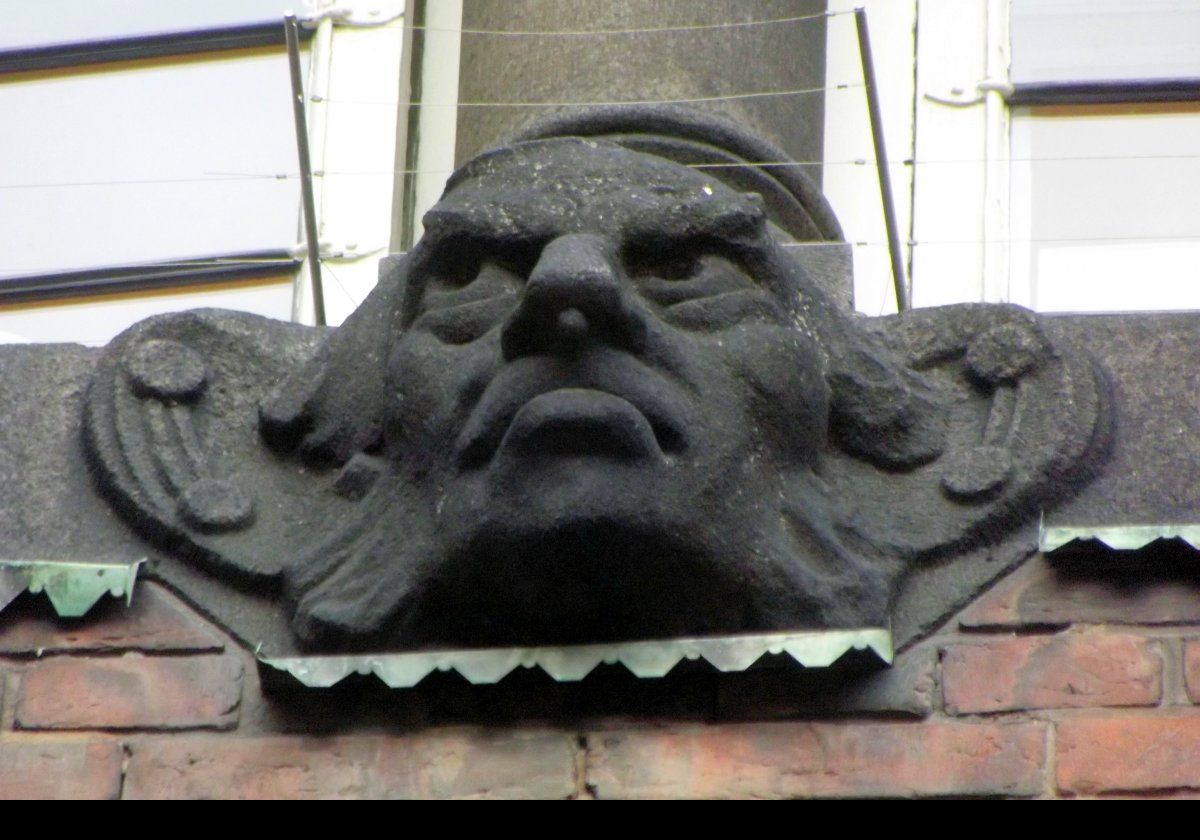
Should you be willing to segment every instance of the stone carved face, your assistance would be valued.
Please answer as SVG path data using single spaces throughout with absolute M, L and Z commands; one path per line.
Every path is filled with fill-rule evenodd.
M 798 291 L 780 269 L 788 261 L 768 227 L 760 202 L 693 170 L 605 144 L 564 140 L 527 144 L 474 162 L 426 217 L 426 233 L 410 269 L 401 323 L 386 364 L 391 401 L 383 429 L 384 451 L 406 480 L 434 497 L 434 538 L 463 591 L 483 591 L 532 608 L 527 635 L 585 639 L 649 630 L 671 614 L 686 615 L 694 633 L 697 609 L 703 606 L 702 630 L 791 622 L 813 609 L 806 597 L 775 603 L 804 576 L 785 544 L 795 538 L 777 500 L 795 495 L 797 483 L 816 496 L 814 469 L 827 445 L 829 401 L 824 355 L 803 323 Z M 616 582 L 635 580 L 645 599 L 635 604 Z M 759 580 L 773 588 L 771 597 L 755 591 Z
M 732 633 L 887 626 L 897 594 L 914 575 L 937 580 L 948 560 L 989 547 L 1076 488 L 1102 460 L 1107 438 L 1102 381 L 1087 356 L 1051 345 L 1035 316 L 1014 307 L 966 306 L 913 312 L 894 319 L 863 319 L 835 304 L 804 273 L 779 227 L 780 194 L 738 191 L 706 170 L 678 164 L 648 135 L 612 141 L 555 136 L 488 152 L 457 172 L 425 221 L 426 235 L 350 318 L 310 353 L 316 337 L 301 329 L 222 313 L 189 313 L 145 321 L 112 343 L 98 365 L 88 399 L 86 443 L 103 491 L 148 537 L 181 550 L 180 563 L 204 565 L 215 587 L 228 579 L 269 599 L 302 646 L 327 650 L 554 644 Z M 920 596 L 906 621 L 910 629 L 943 613 L 942 599 Z M 997 573 L 984 566 L 951 580 L 955 592 Z M 812 186 L 789 190 L 802 212 L 811 204 Z M 205 588 L 191 570 L 180 570 L 178 586 Z M 160 372 L 193 371 L 186 390 Z M 787 223 L 802 238 L 823 230 Z

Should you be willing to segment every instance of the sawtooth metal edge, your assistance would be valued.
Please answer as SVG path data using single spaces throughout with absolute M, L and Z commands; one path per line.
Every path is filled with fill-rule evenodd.
M 1059 526 L 1042 528 L 1039 537 L 1039 550 L 1044 553 L 1050 553 L 1074 542 L 1097 541 L 1117 551 L 1129 551 L 1142 548 L 1157 540 L 1175 539 L 1186 543 L 1195 549 L 1200 549 L 1200 524 L 1154 524 L 1150 525 L 1087 526 Z
M 59 617 L 80 617 L 87 613 L 106 592 L 114 597 L 125 596 L 127 606 L 131 600 L 139 566 L 146 561 L 142 558 L 132 562 L 106 563 L 73 562 L 46 560 L 0 560 L 0 610 L 4 609 L 22 592 L 27 590 L 33 593 L 45 592 Z
M 891 665 L 893 658 L 892 630 L 885 628 L 861 628 L 857 629 L 745 635 L 551 647 L 502 648 L 340 656 L 319 656 L 274 658 L 258 655 L 260 665 L 287 672 L 306 687 L 328 688 L 353 673 L 374 674 L 390 688 L 411 688 L 432 672 L 453 670 L 475 685 L 494 684 L 519 667 L 539 667 L 557 682 L 579 682 L 600 664 L 621 664 L 639 678 L 662 678 L 684 659 L 704 659 L 721 672 L 744 671 L 766 654 L 786 654 L 806 668 L 829 667 L 851 649 L 873 651 L 883 663 Z

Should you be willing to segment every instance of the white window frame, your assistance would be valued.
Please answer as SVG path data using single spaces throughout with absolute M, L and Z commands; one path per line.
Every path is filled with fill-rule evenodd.
M 376 286 L 380 262 L 390 251 L 396 170 L 398 117 L 404 105 L 402 87 L 405 0 L 319 0 L 310 26 L 317 27 L 311 46 L 306 108 L 327 324 L 339 325 Z M 308 254 L 296 278 L 292 320 L 300 323 L 315 324 Z M 462 0 L 439 0 L 435 7 L 458 5 Z

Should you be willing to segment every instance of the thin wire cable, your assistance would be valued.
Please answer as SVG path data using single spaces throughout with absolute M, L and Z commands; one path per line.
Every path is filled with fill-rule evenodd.
M 139 179 L 123 179 L 59 182 L 36 182 L 0 184 L 0 189 L 20 189 L 110 186 L 262 180 L 286 181 L 298 179 L 298 173 L 207 172 L 202 176 L 183 178 Z M 746 167 L 765 168 L 789 168 L 845 166 L 872 166 L 875 162 L 868 157 L 842 160 L 770 161 L 684 164 L 690 168 L 709 170 Z M 1087 162 L 1200 160 L 1200 154 L 1151 154 L 1147 155 L 1092 155 L 1008 158 L 1010 162 L 1052 163 Z M 453 169 L 368 169 L 360 170 L 326 169 L 314 172 L 315 176 L 450 175 Z M 916 168 L 932 165 L 981 165 L 987 161 L 980 159 L 940 159 L 915 161 L 908 159 L 888 161 L 887 166 Z
M 1200 242 L 1200 231 L 1193 235 L 1163 236 L 1140 236 L 1118 237 L 1105 236 L 1087 237 L 1073 237 L 1015 238 L 1004 241 L 1022 243 L 1077 243 L 1097 242 L 1102 243 L 1114 241 L 1125 242 L 1159 242 L 1163 241 Z M 849 241 L 779 242 L 780 246 L 789 249 L 838 245 L 849 245 L 853 248 L 874 248 L 885 249 L 889 247 L 887 242 L 882 240 Z M 949 240 L 924 239 L 920 240 L 906 240 L 905 245 L 909 246 L 926 245 L 957 245 L 972 246 L 982 244 L 985 240 L 981 239 L 959 240 Z M 388 252 L 385 256 L 402 256 L 409 252 L 396 251 Z
M 844 160 L 775 161 L 679 164 L 691 168 L 705 170 L 743 168 L 789 168 L 851 166 L 865 167 L 874 165 L 874 161 L 867 157 Z M 1200 160 L 1200 154 L 1179 154 L 1178 155 L 1068 156 L 1045 158 L 1010 158 L 1009 162 L 1106 162 L 1130 160 Z M 324 176 L 408 175 L 452 175 L 453 169 L 366 169 L 362 170 L 324 169 L 313 174 Z M 967 164 L 980 165 L 988 162 L 982 159 L 953 159 L 914 161 L 909 159 L 887 161 L 888 167 L 908 167 L 917 168 L 928 165 L 950 165 Z
M 821 166 L 873 166 L 875 162 L 870 156 L 844 160 L 758 161 L 678 164 L 691 168 L 708 170 L 712 169 L 753 168 L 795 168 Z M 1200 160 L 1200 154 L 1163 154 L 1159 155 L 1092 155 L 1036 157 L 1014 157 L 1007 160 L 1012 163 L 1025 162 L 1040 163 L 1081 162 Z M 450 174 L 455 170 L 445 169 L 369 169 L 363 170 L 325 169 L 318 172 L 323 175 Z M 989 162 L 981 158 L 969 159 L 935 159 L 929 160 L 897 159 L 886 162 L 889 167 L 918 167 L 930 165 L 981 165 Z M 246 172 L 247 177 L 282 177 L 261 175 Z
M 556 108 L 597 106 L 688 104 L 812 94 L 863 87 L 862 82 L 852 82 L 829 86 L 822 86 L 809 88 L 681 98 L 601 101 L 590 100 L 582 101 L 527 101 L 433 102 L 394 100 L 369 100 L 330 98 L 321 100 L 330 104 L 371 105 L 397 107 L 401 105 L 428 108 L 529 108 L 539 107 Z
M 299 177 L 298 173 L 238 173 L 180 178 L 111 179 L 107 180 L 14 183 L 0 184 L 0 190 L 9 190 L 154 185 L 196 183 L 222 183 L 242 181 L 296 181 Z M 831 161 L 809 161 L 684 164 L 689 168 L 701 170 L 742 168 L 792 168 L 845 166 L 866 167 L 875 165 L 870 159 L 862 159 Z M 1129 156 L 1085 156 L 1044 159 L 1036 158 L 1010 159 L 1014 162 L 1082 162 L 1200 160 L 1200 155 L 1133 155 Z M 345 176 L 424 175 L 451 175 L 454 169 L 368 169 L 360 170 L 326 169 L 313 172 L 315 177 Z M 928 165 L 953 164 L 982 164 L 982 160 L 913 161 L 909 160 L 888 161 L 888 166 L 917 168 Z
M 589 37 L 700 31 L 743 28 L 794 23 L 847 15 L 852 13 L 847 11 L 833 12 L 827 11 L 804 15 L 751 21 L 620 29 L 571 30 L 500 30 L 461 28 L 442 28 L 417 25 L 411 28 L 416 31 L 439 32 L 474 35 L 521 37 Z
M 1200 154 L 1137 154 L 1121 155 L 1067 155 L 1010 157 L 1005 160 L 1011 163 L 1025 162 L 1044 163 L 1092 161 L 1103 162 L 1134 160 L 1177 160 L 1200 159 Z M 779 167 L 852 164 L 857 165 L 873 164 L 874 160 L 868 156 L 849 160 L 768 161 L 706 164 L 687 164 L 703 168 L 718 168 L 748 166 L 768 168 Z M 990 162 L 985 158 L 949 158 L 916 160 L 909 158 L 904 159 L 891 159 L 885 163 L 890 166 L 957 165 L 961 164 L 980 165 Z
M 298 177 L 294 174 L 288 175 L 280 174 L 264 175 L 212 176 L 184 178 L 144 179 L 129 179 L 65 182 L 49 182 L 0 184 L 0 189 L 11 189 L 66 188 L 105 186 L 150 185 L 212 182 L 217 183 L 235 181 L 258 180 L 292 180 Z
M 357 307 L 361 301 L 352 295 L 345 286 L 329 264 L 328 260 L 321 259 L 323 269 L 333 277 L 336 285 L 350 303 Z
M 905 241 L 907 246 L 928 245 L 952 245 L 973 246 L 996 241 L 1015 243 L 1035 243 L 1039 244 L 1128 242 L 1200 242 L 1200 230 L 1193 234 L 1120 236 L 1106 235 L 1071 237 L 1012 237 L 1001 240 L 980 238 L 964 239 L 910 239 Z M 857 247 L 888 248 L 886 241 L 878 240 L 858 240 L 845 243 Z M 784 242 L 780 245 L 786 248 L 794 248 L 837 243 L 823 242 Z
M 169 267 L 196 267 L 252 264 L 275 265 L 290 267 L 295 265 L 296 260 L 286 257 L 229 257 L 188 260 L 160 261 L 122 265 L 120 269 L 131 269 Z M 1200 231 L 1193 235 L 1151 236 L 1044 237 L 1014 238 L 1005 241 L 1043 243 L 1129 242 L 1200 241 Z M 848 242 L 783 242 L 778 244 L 786 248 L 799 248 L 828 245 L 848 244 L 856 248 L 887 248 L 887 242 L 882 240 L 860 240 Z M 982 245 L 983 239 L 951 240 L 947 239 L 907 240 L 906 245 Z M 335 275 L 335 280 L 349 298 L 354 298 Z M 398 256 L 407 252 L 388 252 L 387 256 Z

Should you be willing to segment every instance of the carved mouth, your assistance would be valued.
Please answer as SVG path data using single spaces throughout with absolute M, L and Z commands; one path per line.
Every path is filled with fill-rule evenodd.
M 536 396 L 519 409 L 499 445 L 498 450 L 545 457 L 568 455 L 614 456 L 619 458 L 664 457 L 650 421 L 629 401 L 609 393 L 590 389 L 564 388 Z
M 646 458 L 660 460 L 685 448 L 684 424 L 678 419 L 682 413 L 650 388 L 621 388 L 621 395 L 601 387 L 572 384 L 547 388 L 497 388 L 501 395 L 479 407 L 459 438 L 459 465 L 463 470 L 477 469 L 501 451 L 524 457 L 591 456 L 627 459 Z

